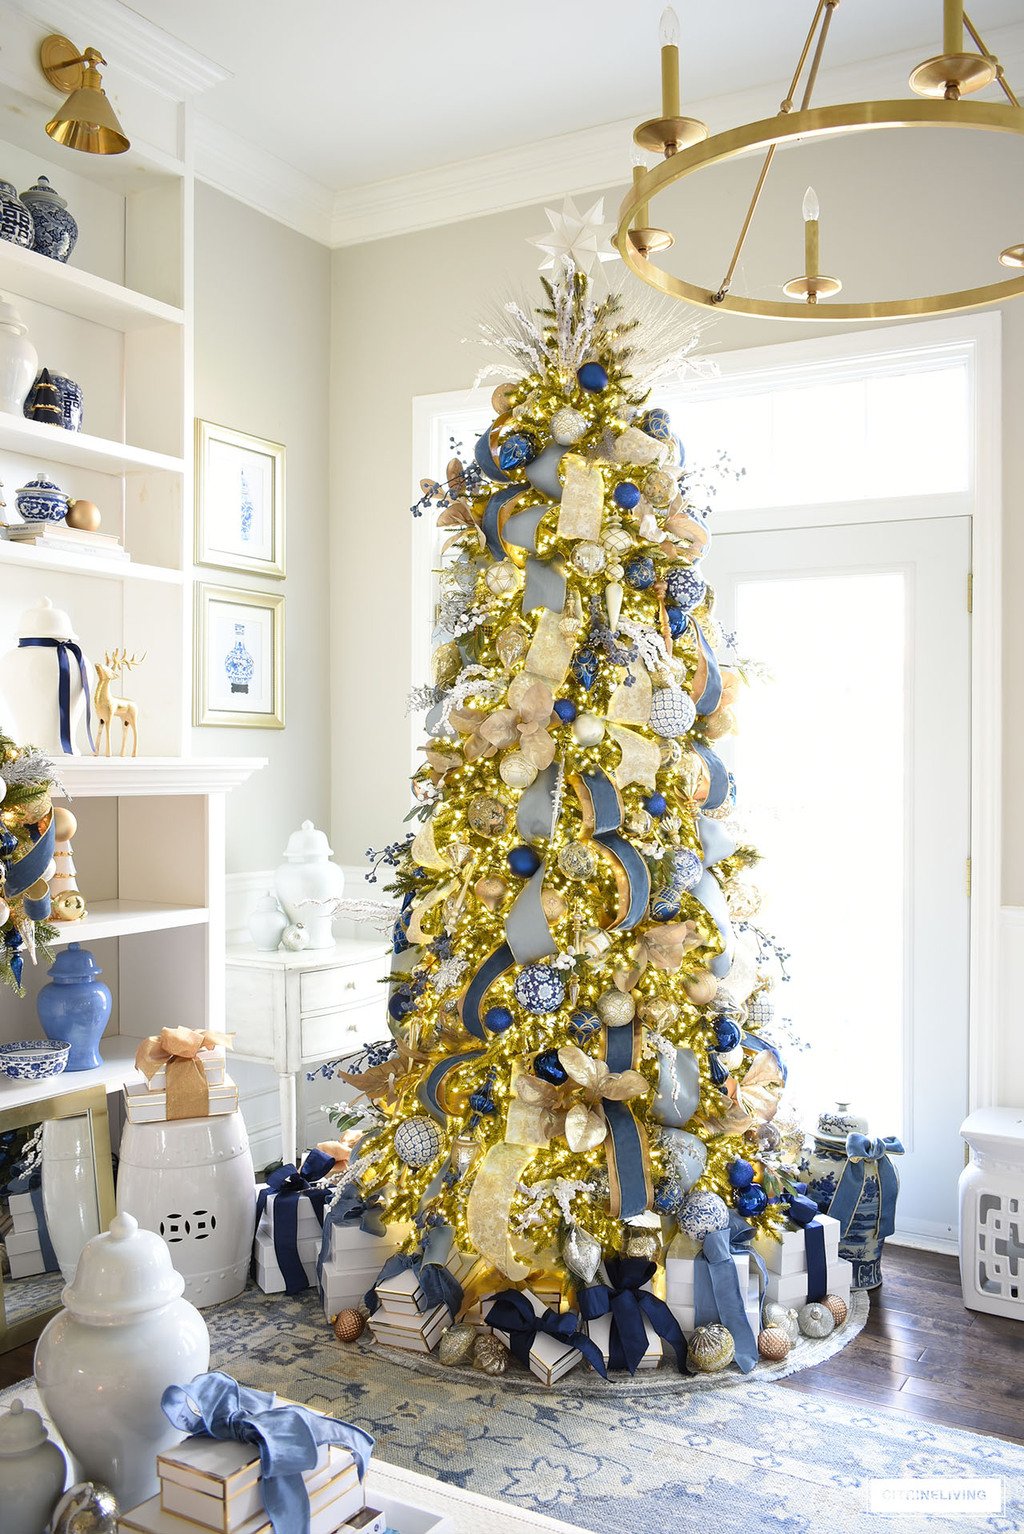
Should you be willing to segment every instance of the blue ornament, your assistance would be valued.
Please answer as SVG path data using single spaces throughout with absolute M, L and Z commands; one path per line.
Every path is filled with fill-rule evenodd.
M 703 599 L 706 591 L 706 584 L 696 567 L 682 567 L 671 570 L 666 581 L 667 594 L 671 603 L 687 614 L 697 607 Z
M 613 499 L 616 505 L 625 510 L 632 510 L 637 506 L 641 498 L 641 491 L 637 485 L 628 481 L 618 484 L 613 493 Z
M 17 950 L 23 946 L 24 940 L 22 935 L 18 930 L 14 929 L 6 932 L 4 940 L 7 947 L 13 950 Z
M 407 934 L 410 920 L 413 896 L 410 890 L 403 899 L 401 910 L 395 921 L 392 932 L 392 950 L 395 955 L 401 954 L 410 948 Z
M 755 1182 L 737 1193 L 734 1201 L 737 1211 L 746 1218 L 752 1218 L 764 1212 L 768 1205 L 768 1197 L 763 1188 Z
M 388 999 L 388 1014 L 395 1021 L 400 1021 L 413 1010 L 414 1004 L 412 996 L 406 990 L 398 990 Z
M 729 1078 L 729 1074 L 713 1049 L 709 1049 L 708 1053 L 710 1077 L 712 1082 L 716 1087 L 721 1088 Z
M 572 670 L 577 679 L 584 688 L 588 690 L 592 687 L 598 673 L 598 659 L 595 653 L 588 649 L 583 649 L 575 656 L 572 662 Z
M 741 1190 L 750 1186 L 754 1179 L 754 1168 L 750 1162 L 742 1158 L 738 1158 L 729 1165 L 727 1174 L 731 1185 L 737 1190 Z
M 734 1019 L 725 1015 L 719 1015 L 715 1020 L 716 1047 L 723 1052 L 729 1052 L 740 1044 L 742 1037 L 742 1031 Z
M 492 1114 L 496 1112 L 496 1107 L 490 1095 L 489 1089 L 472 1093 L 469 1098 L 469 1106 L 478 1114 Z
M 513 1014 L 509 1009 L 503 1006 L 496 1005 L 491 1007 L 484 1013 L 483 1020 L 484 1027 L 492 1033 L 499 1034 L 507 1030 L 513 1023 Z
M 660 819 L 666 813 L 667 807 L 667 802 L 664 796 L 660 792 L 655 792 L 650 795 L 643 801 L 645 810 L 653 816 Z
M 505 472 L 524 466 L 536 457 L 536 447 L 532 440 L 523 433 L 513 433 L 504 440 L 499 450 L 499 467 Z
M 20 988 L 22 981 L 24 962 L 23 955 L 18 952 L 14 952 L 10 960 L 10 968 L 16 985 Z
M 589 392 L 601 392 L 608 386 L 608 374 L 605 368 L 599 362 L 586 362 L 577 370 L 577 379 L 580 387 Z
M 15 850 L 18 845 L 18 839 L 16 835 L 8 830 L 3 830 L 0 834 L 0 853 L 6 856 Z
M 541 860 L 536 851 L 530 846 L 523 844 L 512 849 L 509 853 L 507 859 L 511 871 L 519 877 L 524 878 L 529 878 L 539 869 Z
M 563 723 L 571 723 L 577 716 L 577 707 L 570 699 L 557 699 L 554 704 L 554 711 L 559 719 Z
M 647 411 L 641 418 L 640 427 L 646 434 L 659 441 L 670 441 L 672 436 L 671 423 L 668 411 L 663 408 L 656 407 Z
M 534 1058 L 533 1065 L 534 1074 L 540 1079 L 555 1086 L 560 1086 L 568 1080 L 568 1074 L 561 1063 L 556 1049 L 549 1049 L 539 1054 Z
M 715 1230 L 728 1228 L 729 1222 L 729 1210 L 723 1199 L 715 1193 L 703 1191 L 689 1194 L 677 1216 L 678 1229 L 695 1241 L 702 1242 L 707 1235 Z
M 685 630 L 687 623 L 687 616 L 678 606 L 670 605 L 665 608 L 670 633 L 673 638 L 679 638 Z
M 575 1012 L 570 1021 L 570 1029 L 577 1044 L 582 1045 L 599 1032 L 602 1026 L 601 1021 L 596 1012 L 590 1011 Z
M 560 972 L 545 964 L 533 964 L 523 968 L 515 980 L 514 991 L 517 1000 L 529 1013 L 541 1015 L 557 1011 L 565 999 L 565 984 Z
M 655 569 L 653 561 L 647 556 L 637 556 L 629 560 L 625 568 L 625 577 L 628 583 L 638 590 L 647 590 L 653 585 L 655 578 Z

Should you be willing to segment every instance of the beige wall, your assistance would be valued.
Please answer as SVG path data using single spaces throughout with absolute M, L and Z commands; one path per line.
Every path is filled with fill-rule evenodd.
M 205 578 L 216 584 L 263 588 L 285 594 L 286 731 L 206 728 L 193 730 L 193 751 L 201 754 L 266 756 L 269 765 L 228 798 L 227 872 L 276 867 L 288 833 L 307 816 L 326 827 L 329 817 L 330 712 L 328 633 L 328 418 L 330 253 L 322 246 L 201 183 L 196 190 L 195 280 L 196 286 L 196 414 L 201 417 L 286 445 L 287 580 L 265 581 L 211 569 Z

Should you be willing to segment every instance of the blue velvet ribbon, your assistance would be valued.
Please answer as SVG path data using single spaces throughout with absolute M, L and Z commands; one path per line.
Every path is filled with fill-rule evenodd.
M 376 1237 L 385 1237 L 386 1228 L 382 1218 L 383 1202 L 378 1192 L 365 1200 L 355 1183 L 350 1183 L 343 1190 L 333 1205 L 327 1211 L 323 1220 L 321 1246 L 317 1261 L 317 1282 L 321 1294 L 323 1289 L 323 1266 L 330 1256 L 332 1230 L 336 1227 L 349 1226 L 356 1224 L 363 1233 Z
M 375 1439 L 357 1427 L 298 1405 L 276 1405 L 276 1395 L 243 1387 L 224 1373 L 212 1372 L 195 1377 L 187 1386 L 171 1385 L 164 1390 L 160 1403 L 165 1415 L 174 1427 L 189 1434 L 252 1445 L 259 1450 L 263 1502 L 275 1534 L 310 1534 L 310 1504 L 303 1476 L 315 1467 L 322 1445 L 338 1445 L 349 1450 L 355 1460 L 360 1481 L 366 1474 Z
M 503 942 L 487 958 L 471 980 L 462 1000 L 461 1013 L 463 1023 L 469 1033 L 481 1042 L 486 1039 L 481 1014 L 482 1005 L 488 989 L 514 964 L 514 957 L 508 942 Z
M 718 708 L 722 694 L 722 684 L 720 668 L 713 649 L 696 620 L 691 615 L 689 622 L 706 663 L 707 673 L 704 687 L 699 697 L 694 700 L 697 714 L 701 716 L 711 715 Z
M 479 1057 L 484 1051 L 480 1049 L 474 1049 L 445 1058 L 432 1068 L 417 1090 L 418 1099 L 439 1122 L 445 1123 L 448 1116 L 448 1109 L 445 1102 L 444 1089 L 449 1077 L 456 1072 L 465 1064 Z
M 656 1263 L 640 1258 L 609 1259 L 606 1264 L 609 1283 L 582 1288 L 577 1296 L 581 1318 L 588 1321 L 610 1313 L 611 1317 L 609 1356 L 609 1367 L 635 1373 L 647 1350 L 646 1319 L 657 1334 L 674 1349 L 680 1373 L 684 1371 L 686 1359 L 686 1340 L 679 1325 L 665 1301 L 643 1287 L 657 1272 Z
M 722 760 L 713 749 L 703 742 L 692 739 L 689 744 L 702 760 L 708 771 L 710 782 L 709 792 L 701 807 L 705 812 L 718 808 L 726 801 L 729 791 L 729 781 L 728 772 Z
M 538 1334 L 548 1335 L 561 1343 L 578 1351 L 602 1377 L 607 1378 L 607 1370 L 601 1353 L 580 1328 L 580 1317 L 576 1312 L 568 1311 L 560 1314 L 547 1307 L 539 1317 L 527 1298 L 517 1290 L 509 1289 L 496 1295 L 486 1318 L 488 1326 L 508 1335 L 510 1351 L 528 1369 L 531 1348 Z
M 310 1286 L 297 1249 L 297 1225 L 300 1200 L 307 1199 L 323 1227 L 326 1201 L 332 1190 L 320 1182 L 334 1168 L 334 1157 L 324 1152 L 312 1150 L 307 1155 L 300 1169 L 288 1163 L 269 1174 L 266 1187 L 260 1190 L 256 1212 L 257 1226 L 263 1214 L 270 1194 L 276 1194 L 273 1210 L 273 1234 L 275 1255 L 285 1281 L 286 1294 L 297 1294 Z
M 853 1132 L 848 1135 L 846 1144 L 847 1162 L 828 1209 L 828 1214 L 839 1221 L 842 1238 L 849 1229 L 864 1191 L 867 1172 L 871 1167 L 875 1170 L 879 1184 L 879 1209 L 876 1236 L 883 1238 L 893 1233 L 899 1182 L 898 1174 L 889 1156 L 904 1154 L 904 1146 L 897 1137 L 881 1137 L 873 1139 L 860 1133 Z
M 611 925 L 615 930 L 630 930 L 646 916 L 651 890 L 650 872 L 646 861 L 632 844 L 619 834 L 623 813 L 621 797 L 615 786 L 602 769 L 592 773 L 574 774 L 571 781 L 583 808 L 585 817 L 593 822 L 592 836 L 595 844 L 620 865 L 625 878 L 628 897 L 626 912 Z
M 602 1104 L 608 1129 L 605 1145 L 609 1176 L 611 1214 L 622 1219 L 632 1218 L 651 1208 L 653 1201 L 653 1181 L 646 1133 L 636 1118 L 629 1103 L 606 1100 Z M 642 1026 L 635 1018 L 630 1024 L 604 1030 L 604 1056 L 610 1071 L 615 1074 L 638 1067 L 642 1037 Z
M 9 1181 L 7 1188 L 8 1195 L 30 1193 L 45 1273 L 59 1271 L 59 1263 L 53 1248 L 47 1225 L 41 1191 L 41 1173 L 38 1169 L 30 1173 L 21 1175 Z
M 729 1227 L 709 1233 L 704 1239 L 702 1253 L 695 1259 L 694 1276 L 695 1322 L 700 1327 L 720 1320 L 733 1337 L 736 1364 L 745 1374 L 755 1367 L 758 1357 L 756 1337 L 747 1318 L 740 1282 L 733 1259 L 738 1255 L 754 1256 L 760 1275 L 765 1278 L 764 1263 L 750 1246 L 755 1232 L 736 1212 L 731 1211 Z
M 53 856 L 55 835 L 52 816 L 43 832 L 39 834 L 33 845 L 25 856 L 14 862 L 6 863 L 6 879 L 3 892 L 9 897 L 23 894 L 42 877 Z
M 80 646 L 75 641 L 44 637 L 19 638 L 19 647 L 43 647 L 56 649 L 58 662 L 58 693 L 60 737 L 62 749 L 65 754 L 73 754 L 71 736 L 70 679 L 69 650 L 76 661 L 81 679 L 86 705 L 87 736 L 90 750 L 95 752 L 92 731 L 91 693 L 87 669 Z
M 499 531 L 500 515 L 503 508 L 516 497 L 523 493 L 526 487 L 520 484 L 513 484 L 493 491 L 483 513 L 481 524 L 488 550 L 494 560 L 501 561 L 506 557 L 506 550 Z
M 446 1305 L 453 1322 L 462 1306 L 463 1294 L 462 1286 L 445 1265 L 453 1248 L 453 1237 L 450 1227 L 440 1223 L 427 1230 L 418 1252 L 410 1254 L 395 1254 L 387 1260 L 370 1289 L 364 1297 L 364 1302 L 372 1315 L 381 1304 L 376 1291 L 379 1285 L 404 1272 L 411 1271 L 416 1275 L 423 1294 L 423 1313 L 431 1311 L 441 1304 Z

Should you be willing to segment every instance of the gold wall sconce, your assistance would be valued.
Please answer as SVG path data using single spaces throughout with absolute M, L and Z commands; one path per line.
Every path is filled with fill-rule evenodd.
M 69 148 L 92 154 L 119 154 L 129 149 L 130 144 L 103 89 L 98 66 L 107 64 L 96 48 L 88 47 L 80 54 L 71 42 L 60 34 L 51 34 L 40 44 L 40 65 L 47 80 L 58 90 L 67 94 L 67 99 L 46 125 L 46 133 L 58 143 Z

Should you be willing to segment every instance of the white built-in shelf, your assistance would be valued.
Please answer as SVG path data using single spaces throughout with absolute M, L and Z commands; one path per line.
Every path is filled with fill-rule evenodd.
M 0 411 L 0 450 L 111 474 L 127 474 L 152 471 L 183 474 L 186 466 L 184 459 L 62 428 Z
M 36 569 L 49 572 L 64 572 L 101 579 L 148 581 L 172 585 L 182 585 L 186 579 L 182 571 L 88 553 L 82 554 L 0 540 L 0 570 L 5 566 Z
M 59 930 L 53 946 L 62 946 L 74 942 L 85 944 L 103 939 L 207 924 L 209 920 L 208 908 L 128 900 L 90 901 L 87 916 L 78 922 L 55 924 Z
M 41 303 L 66 313 L 123 332 L 128 332 L 158 324 L 183 325 L 185 316 L 181 309 L 4 240 L 0 245 L 0 290 Z
M 142 1079 L 133 1062 L 140 1040 L 134 1037 L 112 1035 L 102 1038 L 98 1046 L 103 1062 L 102 1066 L 87 1071 L 67 1072 L 36 1082 L 21 1081 L 0 1075 L 0 1112 L 19 1108 L 54 1097 L 63 1096 L 95 1086 L 104 1086 L 108 1093 L 118 1091 L 128 1082 Z M 26 1036 L 38 1037 L 40 1031 L 34 1015 L 25 1017 Z
M 71 797 L 114 797 L 206 794 L 230 791 L 244 783 L 254 772 L 266 765 L 266 758 L 191 757 L 137 757 L 59 755 L 52 758 L 58 776 Z

